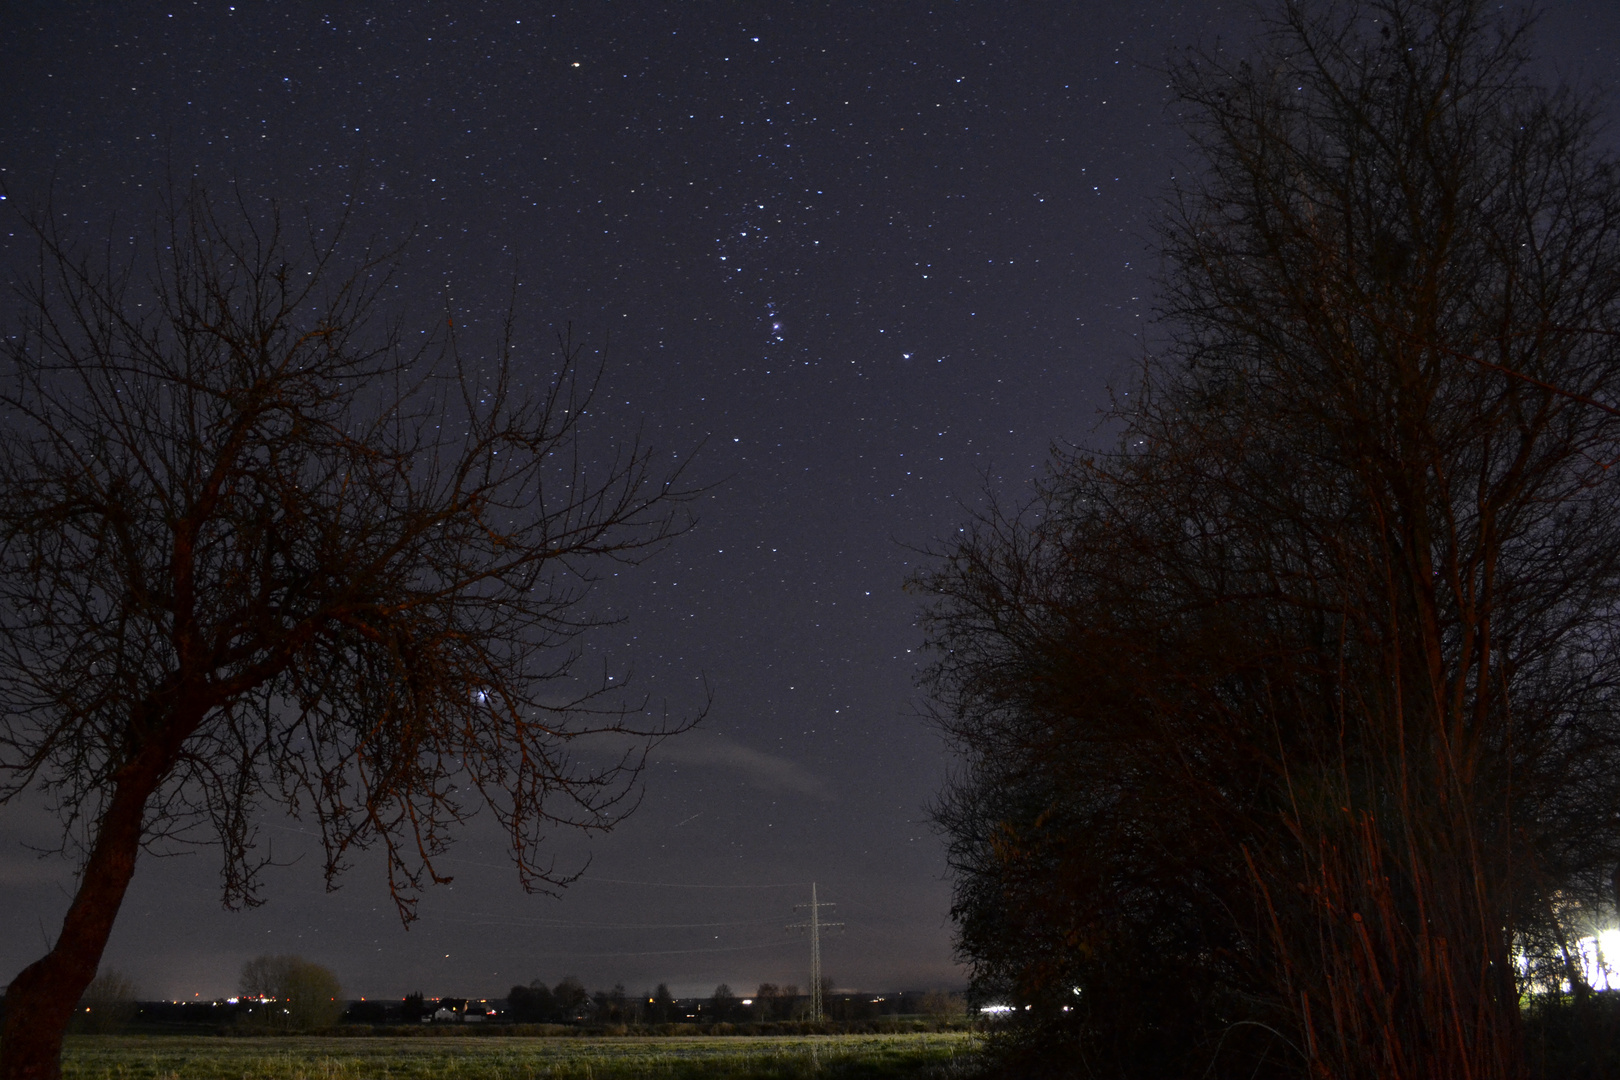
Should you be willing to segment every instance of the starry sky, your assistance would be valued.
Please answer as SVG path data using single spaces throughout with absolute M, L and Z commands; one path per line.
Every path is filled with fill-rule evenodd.
M 495 326 L 517 281 L 520 340 L 541 377 L 566 326 L 609 366 L 597 413 L 605 434 L 643 435 L 671 458 L 697 449 L 692 477 L 707 485 L 697 527 L 652 563 L 609 580 L 592 602 L 623 621 L 590 641 L 590 654 L 678 713 L 714 696 L 702 728 L 659 749 L 639 812 L 610 836 L 556 836 L 560 862 L 589 869 L 559 900 L 523 894 L 496 838 L 476 821 L 445 865 L 456 881 L 428 893 L 409 932 L 392 915 L 377 863 L 361 860 L 334 894 L 323 891 L 317 846 L 298 820 L 264 820 L 278 860 L 263 908 L 222 912 L 212 852 L 144 859 L 105 957 L 153 997 L 232 994 L 242 961 L 260 953 L 299 953 L 333 968 L 353 996 L 501 994 L 514 983 L 576 975 L 592 987 L 670 985 L 678 995 L 808 981 L 808 943 L 792 931 L 813 880 L 841 928 L 823 940 L 825 971 L 838 987 L 876 990 L 957 986 L 943 851 L 925 812 L 950 763 L 919 711 L 917 599 L 901 589 L 925 547 L 950 535 L 988 491 L 1017 500 L 1053 445 L 1107 442 L 1102 410 L 1153 340 L 1152 215 L 1173 174 L 1190 163 L 1161 72 L 1170 53 L 1198 41 L 1241 47 L 1254 28 L 1249 5 L 1174 0 L 921 3 L 84 3 L 11 0 L 0 15 L 1 260 L 9 277 L 30 256 L 14 215 L 51 197 L 63 220 L 88 242 L 148 221 L 169 178 L 268 199 L 328 221 L 347 198 L 362 233 L 408 242 L 397 302 L 406 323 L 435 324 L 448 305 L 467 344 Z M 41 954 L 65 910 L 72 868 L 26 850 L 53 834 L 38 806 L 0 807 L 0 980 Z M 1550 0 L 1537 37 L 1545 70 L 1600 88 L 1620 84 L 1620 7 L 1609 0 Z

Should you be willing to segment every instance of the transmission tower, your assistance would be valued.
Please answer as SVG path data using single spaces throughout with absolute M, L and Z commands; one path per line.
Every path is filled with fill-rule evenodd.
M 811 947 L 811 1018 L 815 1023 L 824 1020 L 820 944 L 820 931 L 824 928 L 841 928 L 844 924 L 840 922 L 823 922 L 819 915 L 819 908 L 837 906 L 830 902 L 818 902 L 816 886 L 813 881 L 811 903 L 795 905 L 796 909 L 809 908 L 809 918 L 807 922 L 792 924 L 787 929 L 808 929 Z

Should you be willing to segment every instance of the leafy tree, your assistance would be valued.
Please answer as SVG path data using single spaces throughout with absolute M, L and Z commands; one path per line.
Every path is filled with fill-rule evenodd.
M 259 903 L 255 814 L 266 802 L 314 820 L 324 841 L 329 881 L 359 849 L 381 847 L 400 917 L 409 920 L 420 885 L 448 880 L 439 865 L 454 826 L 483 805 L 505 832 L 524 887 L 551 890 L 569 880 L 538 849 L 555 825 L 607 830 L 627 812 L 647 748 L 682 725 L 642 720 L 609 679 L 576 672 L 579 633 L 592 623 L 580 607 L 599 568 L 639 559 L 682 529 L 681 492 L 638 443 L 614 450 L 592 436 L 595 378 L 567 345 L 551 366 L 518 351 L 511 325 L 488 357 L 465 356 L 453 329 L 411 336 L 380 310 L 389 261 L 366 251 L 349 260 L 343 229 L 308 228 L 306 249 L 288 240 L 274 211 L 226 222 L 202 195 L 178 200 L 141 264 L 83 257 L 41 216 L 37 276 L 22 283 L 23 319 L 5 338 L 0 410 L 0 802 L 46 790 L 63 816 L 62 850 L 80 858 L 79 884 L 54 947 L 10 982 L 0 1052 L 0 1078 L 56 1076 L 62 1030 L 92 977 L 143 846 L 216 841 L 227 907 Z
M 251 1018 L 269 1026 L 305 1030 L 326 1028 L 335 1025 L 347 1007 L 339 981 L 329 969 L 297 956 L 287 955 L 262 955 L 244 963 L 238 986 L 243 997 L 271 999 Z
M 1592 109 L 1570 94 L 1541 91 L 1527 76 L 1526 27 L 1469 0 L 1380 0 L 1331 6 L 1282 5 L 1252 62 L 1192 53 L 1173 82 L 1202 164 L 1183 175 L 1164 222 L 1166 346 L 1118 410 L 1123 441 L 1110 455 L 1062 454 L 1027 512 L 988 511 L 919 586 L 933 594 L 931 690 L 964 764 L 936 807 L 957 876 L 954 916 L 979 991 L 1021 1005 L 1015 1072 L 1074 1067 L 1126 1075 L 1521 1076 L 1521 992 L 1579 978 L 1568 945 L 1606 910 L 1620 842 L 1611 809 L 1620 797 L 1619 627 L 1620 490 L 1609 477 L 1620 443 L 1620 181 L 1597 147 Z
M 554 1022 L 559 1019 L 556 1003 L 551 991 L 541 980 L 534 980 L 527 986 L 517 985 L 512 987 L 508 993 L 509 1018 L 515 1023 L 541 1023 Z
M 574 1020 L 590 1003 L 590 997 L 583 984 L 577 977 L 570 975 L 563 978 L 552 989 L 553 1002 L 559 1018 L 565 1021 Z

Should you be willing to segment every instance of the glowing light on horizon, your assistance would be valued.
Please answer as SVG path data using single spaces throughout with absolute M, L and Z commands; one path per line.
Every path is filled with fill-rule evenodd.
M 1576 943 L 1576 950 L 1584 977 L 1589 986 L 1596 990 L 1620 989 L 1620 927 L 1600 931 L 1597 935 L 1581 938 Z

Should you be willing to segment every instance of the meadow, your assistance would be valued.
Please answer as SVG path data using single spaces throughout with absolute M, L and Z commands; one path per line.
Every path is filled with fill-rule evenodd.
M 793 1080 L 816 1077 L 856 1080 L 939 1079 L 969 1075 L 976 1040 L 965 1032 L 873 1035 L 512 1038 L 443 1039 L 391 1038 L 120 1036 L 70 1036 L 62 1059 L 64 1080 L 417 1080 L 629 1080 L 642 1077 L 675 1080 Z

